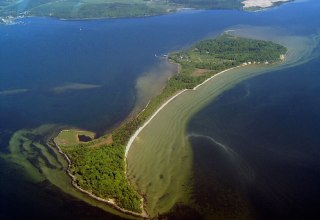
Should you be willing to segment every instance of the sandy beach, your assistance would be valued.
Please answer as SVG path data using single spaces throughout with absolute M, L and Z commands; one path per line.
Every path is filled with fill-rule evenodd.
M 168 100 L 162 105 L 158 109 L 138 130 L 133 134 L 129 140 L 127 146 L 126 144 L 125 157 L 127 157 L 127 155 L 133 142 L 135 139 L 139 134 L 152 120 L 164 107 L 174 99 L 184 92 L 188 90 L 186 89 L 184 89 L 172 97 Z
M 210 77 L 200 84 L 196 86 L 192 89 L 185 89 L 179 92 L 173 96 L 158 108 L 156 112 L 138 129 L 131 137 L 129 140 L 127 145 L 126 146 L 125 154 L 125 158 L 127 158 L 128 153 L 135 139 L 140 133 L 152 120 L 161 110 L 173 100 L 177 97 L 183 93 L 187 91 L 196 91 L 198 88 L 214 78 L 230 70 L 244 66 L 242 65 L 238 65 L 240 66 L 233 67 L 222 71 Z
M 246 0 L 242 2 L 244 4 L 244 8 L 266 8 L 271 7 L 276 3 L 281 3 L 291 1 L 289 0 Z

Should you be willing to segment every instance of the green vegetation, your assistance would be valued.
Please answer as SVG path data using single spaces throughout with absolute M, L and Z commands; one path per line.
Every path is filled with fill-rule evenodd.
M 124 146 L 114 146 L 106 136 L 93 141 L 84 143 L 85 142 L 75 141 L 75 137 L 85 133 L 81 131 L 64 130 L 55 138 L 55 142 L 69 158 L 71 161 L 70 173 L 75 177 L 77 185 L 83 189 L 103 199 L 112 199 L 121 207 L 136 212 L 141 212 L 141 203 L 139 195 L 136 192 L 128 183 L 125 174 Z M 91 134 L 86 131 L 86 135 Z
M 62 1 L 58 0 L 0 0 L 0 17 L 9 16 L 27 15 L 34 16 L 45 16 L 69 19 L 103 18 L 126 17 L 136 17 L 158 15 L 175 11 L 179 6 L 166 0 L 159 0 L 155 1 L 151 0 L 66 0 Z
M 181 65 L 181 69 L 180 73 L 170 79 L 161 94 L 151 99 L 149 104 L 144 111 L 139 114 L 135 119 L 125 123 L 113 132 L 112 135 L 107 135 L 89 142 L 84 143 L 77 141 L 75 137 L 79 134 L 75 131 L 64 131 L 54 140 L 68 156 L 71 161 L 71 173 L 75 176 L 77 184 L 82 188 L 102 198 L 113 198 L 117 204 L 123 208 L 137 212 L 141 212 L 141 201 L 139 196 L 127 180 L 125 172 L 125 147 L 130 138 L 137 129 L 155 112 L 158 107 L 170 97 L 182 89 L 191 89 L 209 77 L 225 69 L 237 66 L 244 62 L 261 61 L 276 62 L 280 60 L 280 55 L 286 53 L 286 48 L 280 45 L 270 42 L 242 38 L 224 34 L 215 39 L 201 41 L 191 48 L 187 50 L 170 54 L 169 59 Z M 80 133 L 92 137 L 94 136 L 90 133 L 84 132 Z M 198 71 L 200 67 L 202 71 Z
M 244 0 L 170 0 L 170 2 L 182 5 L 184 5 L 184 7 L 187 7 L 199 9 L 240 9 L 244 6 L 243 5 L 241 2 Z
M 242 38 L 225 34 L 214 40 L 205 40 L 200 42 L 189 50 L 173 54 L 169 58 L 186 67 L 193 67 L 203 69 L 220 70 L 239 65 L 246 62 L 276 62 L 280 60 L 280 55 L 285 54 L 286 52 L 286 48 L 278 44 L 272 42 Z
M 179 74 L 170 79 L 161 94 L 151 99 L 151 100 L 147 108 L 135 119 L 125 124 L 113 132 L 113 140 L 116 145 L 125 145 L 137 128 L 141 126 L 144 121 L 151 116 L 154 111 L 166 100 L 174 94 L 183 89 L 191 89 L 202 82 L 206 79 L 223 70 L 240 65 L 245 62 L 254 62 L 252 61 L 263 62 L 267 61 L 270 63 L 280 61 L 280 56 L 286 53 L 287 49 L 281 45 L 268 41 L 256 40 L 237 37 L 225 34 L 215 39 L 201 41 L 191 48 L 182 52 L 174 53 L 169 56 L 169 59 L 181 65 L 181 70 Z M 196 75 L 197 69 L 204 69 L 201 74 Z
M 62 0 L 0 0 L 0 17 L 24 15 L 31 16 L 58 17 L 56 18 L 73 19 L 100 18 L 137 17 L 159 15 L 177 11 L 178 10 L 184 8 L 207 9 L 242 9 L 243 7 L 242 0 Z
M 60 146 L 67 146 L 79 144 L 79 135 L 83 135 L 92 138 L 90 139 L 94 139 L 95 138 L 95 134 L 93 132 L 87 131 L 68 130 L 67 130 L 65 130 L 59 134 L 59 139 L 56 139 L 56 144 L 58 144 Z

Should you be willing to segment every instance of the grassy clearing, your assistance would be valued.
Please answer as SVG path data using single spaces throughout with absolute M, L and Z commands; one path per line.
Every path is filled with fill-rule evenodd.
M 88 131 L 67 130 L 66 130 L 64 130 L 60 132 L 59 136 L 55 140 L 58 145 L 62 147 L 67 146 L 79 144 L 81 143 L 79 140 L 79 135 L 83 135 L 92 138 L 90 139 L 94 139 L 95 137 L 95 133 Z

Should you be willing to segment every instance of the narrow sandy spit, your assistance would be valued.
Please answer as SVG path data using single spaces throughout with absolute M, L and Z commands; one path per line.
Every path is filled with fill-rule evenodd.
M 196 86 L 192 89 L 185 89 L 179 92 L 175 95 L 173 96 L 158 108 L 156 112 L 138 129 L 136 131 L 131 137 L 128 142 L 126 146 L 125 153 L 125 158 L 127 158 L 128 153 L 135 139 L 140 133 L 152 120 L 161 110 L 173 100 L 177 97 L 183 93 L 187 91 L 196 91 L 198 88 L 214 78 L 230 70 L 243 66 L 244 65 L 240 65 L 240 66 L 233 67 L 222 71 L 210 77 L 200 84 Z

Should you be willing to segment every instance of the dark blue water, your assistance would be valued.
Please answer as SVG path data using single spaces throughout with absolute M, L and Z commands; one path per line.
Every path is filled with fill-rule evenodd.
M 320 60 L 317 56 L 314 60 L 302 65 L 256 77 L 241 83 L 231 90 L 223 94 L 213 103 L 194 116 L 189 125 L 189 132 L 200 134 L 208 137 L 192 138 L 193 149 L 195 157 L 194 165 L 195 177 L 195 197 L 202 206 L 208 205 L 206 211 L 215 216 L 220 211 L 224 217 L 240 218 L 249 212 L 250 218 L 265 219 L 312 219 L 319 218 L 320 176 L 320 73 L 319 69 Z M 234 209 L 230 214 L 230 207 Z
M 160 63 L 153 54 L 164 54 L 187 46 L 205 37 L 213 36 L 234 25 L 278 26 L 293 34 L 308 35 L 316 33 L 320 28 L 318 16 L 319 3 L 315 1 L 285 5 L 278 8 L 258 13 L 252 13 L 236 11 L 209 11 L 187 12 L 172 15 L 135 19 L 96 20 L 88 21 L 64 21 L 42 18 L 27 18 L 22 20 L 23 24 L 0 27 L 0 151 L 6 153 L 9 140 L 16 131 L 26 128 L 35 128 L 44 124 L 63 125 L 93 130 L 100 133 L 110 128 L 128 116 L 136 102 L 136 81 L 144 72 Z M 29 216 L 35 219 L 44 218 L 78 218 L 87 219 L 112 218 L 109 214 L 66 195 L 46 181 L 37 184 L 27 181 L 18 166 L 7 162 L 0 158 L 0 219 L 17 219 Z M 306 106 L 306 115 L 313 106 L 314 101 L 310 100 L 309 106 Z M 83 84 L 93 86 L 92 88 L 83 88 Z M 304 70 L 308 73 L 309 67 L 305 65 Z

